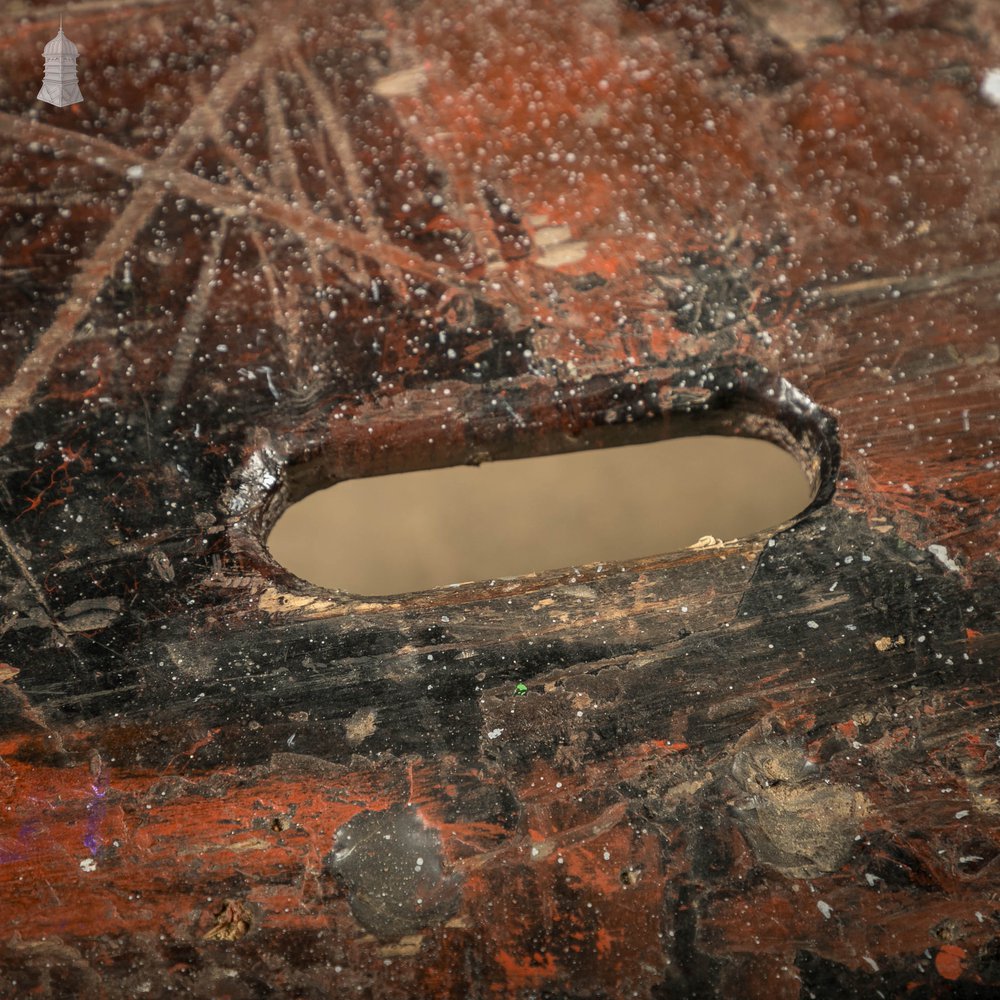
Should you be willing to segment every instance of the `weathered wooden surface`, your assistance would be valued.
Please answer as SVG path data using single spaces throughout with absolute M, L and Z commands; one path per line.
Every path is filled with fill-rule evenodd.
M 72 997 L 974 997 L 1000 987 L 1000 708 L 998 704 L 998 358 L 1000 113 L 980 88 L 1000 59 L 1000 7 L 989 1 L 682 3 L 158 2 L 97 2 L 48 9 L 16 2 L 1 16 L 0 141 L 0 913 L 0 995 Z M 287 500 L 339 478 L 708 430 L 761 435 L 789 446 L 809 468 L 820 495 L 795 525 L 733 546 L 377 600 L 314 590 L 272 563 L 262 539 Z M 35 102 L 44 45 L 61 10 L 80 53 L 84 104 L 60 110 Z

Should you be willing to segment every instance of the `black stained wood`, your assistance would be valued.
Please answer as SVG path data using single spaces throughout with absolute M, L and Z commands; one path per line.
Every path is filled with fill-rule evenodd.
M 1000 783 L 998 389 L 1000 8 L 988 1 L 547 4 L 136 2 L 67 4 L 65 30 L 79 47 L 83 104 L 59 109 L 37 102 L 42 46 L 57 30 L 58 11 L 17 3 L 0 20 L 0 603 L 0 897 L 7 933 L 0 947 L 0 996 L 115 997 L 985 997 L 1000 989 Z M 799 457 L 817 493 L 809 509 L 777 530 L 730 544 L 375 599 L 312 587 L 271 560 L 265 535 L 288 502 L 341 479 L 701 433 L 762 436 Z

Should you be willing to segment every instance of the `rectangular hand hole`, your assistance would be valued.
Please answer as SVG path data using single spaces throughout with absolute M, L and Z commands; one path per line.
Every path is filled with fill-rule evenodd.
M 289 571 L 316 585 L 370 596 L 404 593 L 464 582 L 518 576 L 538 571 L 653 556 L 683 548 L 708 535 L 725 540 L 751 535 L 787 521 L 809 505 L 813 491 L 799 463 L 780 447 L 765 441 L 742 437 L 696 436 L 632 445 L 350 480 L 314 493 L 287 509 L 267 539 L 271 555 Z

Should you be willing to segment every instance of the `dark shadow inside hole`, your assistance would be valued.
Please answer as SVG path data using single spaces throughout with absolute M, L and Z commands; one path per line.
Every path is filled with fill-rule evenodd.
M 685 548 L 707 536 L 726 541 L 766 530 L 791 519 L 810 504 L 814 491 L 797 459 L 770 442 L 745 437 L 697 436 L 624 446 L 350 480 L 312 494 L 290 508 L 280 517 L 267 542 L 273 557 L 294 574 L 317 585 L 367 595 L 403 593 L 474 580 L 493 579 L 570 566 L 635 559 Z

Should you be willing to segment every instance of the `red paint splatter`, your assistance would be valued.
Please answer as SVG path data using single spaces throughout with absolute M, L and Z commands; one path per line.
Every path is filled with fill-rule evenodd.
M 941 947 L 935 957 L 935 967 L 940 975 L 945 979 L 954 980 L 958 979 L 962 974 L 967 953 L 964 949 L 956 945 L 947 944 Z

